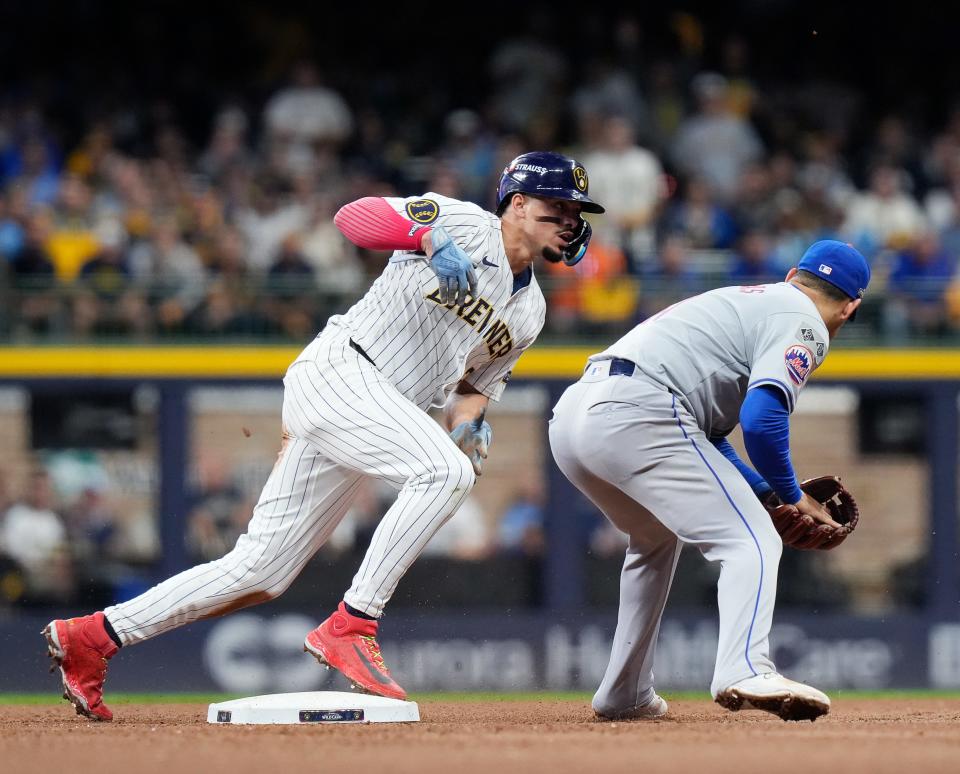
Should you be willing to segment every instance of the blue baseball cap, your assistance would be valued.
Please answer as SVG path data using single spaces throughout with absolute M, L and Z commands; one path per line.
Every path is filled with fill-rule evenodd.
M 862 298 L 869 283 L 871 274 L 869 266 L 864 256 L 850 244 L 835 240 L 820 240 L 810 246 L 799 261 L 798 269 L 804 270 L 837 287 L 852 299 Z

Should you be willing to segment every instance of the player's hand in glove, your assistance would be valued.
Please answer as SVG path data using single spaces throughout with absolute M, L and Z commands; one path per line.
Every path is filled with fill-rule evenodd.
M 799 485 L 804 495 L 796 505 L 784 504 L 774 492 L 769 492 L 762 501 L 785 545 L 800 549 L 830 550 L 841 544 L 856 527 L 859 521 L 859 509 L 854 498 L 843 486 L 838 477 L 824 476 L 805 481 Z
M 492 427 L 485 420 L 485 410 L 474 420 L 461 423 L 451 431 L 450 435 L 455 444 L 467 455 L 473 466 L 474 471 L 477 476 L 481 476 L 483 460 L 487 459 L 489 446 L 492 440 Z
M 436 227 L 431 230 L 430 235 L 433 250 L 430 260 L 431 265 L 439 280 L 439 297 L 442 304 L 449 305 L 461 305 L 465 302 L 468 290 L 474 296 L 477 288 L 477 279 L 472 262 L 466 253 L 458 246 L 453 241 L 442 227 Z

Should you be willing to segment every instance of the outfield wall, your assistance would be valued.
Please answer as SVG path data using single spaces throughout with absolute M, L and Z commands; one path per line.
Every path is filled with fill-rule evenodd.
M 960 352 L 932 350 L 838 350 L 813 378 L 813 385 L 869 396 L 920 400 L 923 412 L 924 448 L 917 458 L 892 458 L 843 471 L 869 508 L 847 559 L 859 552 L 867 565 L 871 540 L 878 556 L 886 543 L 926 543 L 923 605 L 909 610 L 882 607 L 883 583 L 873 590 L 880 603 L 873 615 L 827 615 L 810 606 L 801 612 L 781 606 L 774 627 L 778 662 L 783 669 L 831 688 L 960 687 L 960 568 L 957 532 L 957 398 L 960 381 Z M 589 600 L 583 546 L 567 509 L 577 494 L 545 458 L 545 422 L 517 426 L 517 439 L 535 437 L 548 486 L 547 545 L 543 566 L 543 607 L 538 610 L 432 611 L 392 610 L 384 625 L 384 646 L 388 661 L 410 689 L 591 689 L 605 663 L 614 617 L 612 609 L 597 610 Z M 198 388 L 278 387 L 284 369 L 297 352 L 286 348 L 200 349 L 196 348 L 130 349 L 0 349 L 0 386 L 24 388 L 38 394 L 149 385 L 156 398 L 157 505 L 161 561 L 153 567 L 155 580 L 189 565 L 183 542 L 187 472 L 185 461 L 191 459 L 191 393 Z M 251 691 L 305 689 L 321 685 L 312 664 L 297 652 L 304 631 L 321 611 L 283 609 L 270 605 L 218 621 L 195 625 L 125 654 L 111 673 L 111 687 L 120 690 L 200 690 Z M 708 685 L 715 644 L 715 610 L 696 614 L 679 613 L 664 624 L 657 672 L 665 687 L 701 689 Z M 0 613 L 0 682 L 6 690 L 40 690 L 46 685 L 36 633 L 50 615 L 14 610 Z M 579 375 L 589 350 L 539 348 L 523 355 L 508 393 L 535 387 L 542 393 L 541 412 Z M 834 460 L 855 430 L 849 413 L 844 423 L 822 417 L 819 424 L 798 418 L 794 431 L 799 443 L 803 426 L 814 434 L 803 441 L 815 453 L 822 440 L 821 461 Z M 915 526 L 907 538 L 870 516 L 886 506 Z M 253 432 L 267 434 L 274 420 L 266 416 Z
M 385 618 L 381 640 L 385 658 L 397 680 L 410 691 L 458 691 L 595 690 L 599 682 L 609 653 L 614 615 L 582 614 L 567 616 L 475 613 L 452 616 L 400 613 Z M 302 651 L 303 636 L 317 621 L 301 613 L 271 614 L 269 605 L 188 627 L 121 652 L 111 663 L 107 689 L 112 691 L 265 693 L 346 688 L 342 677 L 324 669 Z M 931 624 L 925 618 L 908 616 L 879 619 L 778 614 L 771 638 L 775 662 L 784 673 L 827 690 L 909 688 L 960 689 L 960 623 Z M 709 690 L 716 646 L 715 618 L 668 616 L 663 623 L 655 669 L 658 687 L 668 690 Z M 57 678 L 48 674 L 41 629 L 48 619 L 32 615 L 0 623 L 0 654 L 3 660 L 2 691 L 58 691 Z

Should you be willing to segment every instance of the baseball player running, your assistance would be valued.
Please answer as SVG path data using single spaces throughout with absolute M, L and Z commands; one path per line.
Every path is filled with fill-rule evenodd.
M 711 693 L 725 708 L 766 710 L 787 719 L 813 719 L 829 711 L 830 699 L 819 690 L 779 675 L 770 656 L 769 640 L 782 542 L 759 498 L 773 491 L 812 519 L 838 527 L 824 507 L 800 490 L 789 457 L 788 418 L 808 377 L 824 360 L 831 340 L 856 312 L 871 275 L 864 257 L 849 245 L 833 240 L 814 243 L 780 284 L 721 288 L 680 302 L 633 329 L 605 351 L 590 357 L 582 379 L 566 390 L 555 407 L 549 433 L 553 455 L 560 469 L 629 539 L 622 573 L 618 622 L 606 673 L 592 703 L 600 718 L 655 718 L 667 713 L 667 704 L 654 690 L 654 653 L 660 622 L 682 544 L 694 544 L 708 560 L 722 563 L 718 585 L 719 643 Z M 739 422 L 753 470 L 740 459 L 726 437 Z
M 363 198 L 340 209 L 334 221 L 347 238 L 363 248 L 394 251 L 380 277 L 346 314 L 333 317 L 288 369 L 284 378 L 283 445 L 245 533 L 225 557 L 178 574 L 134 599 L 84 617 L 52 621 L 44 630 L 50 655 L 60 667 L 65 697 L 84 715 L 102 721 L 113 717 L 101 698 L 107 663 L 120 647 L 132 645 L 197 620 L 223 614 L 276 597 L 287 588 L 345 515 L 364 476 L 386 480 L 399 495 L 382 519 L 350 587 L 334 614 L 306 636 L 305 649 L 367 692 L 403 699 L 406 692 L 391 678 L 377 642 L 378 620 L 401 578 L 431 538 L 467 497 L 488 453 L 492 431 L 484 416 L 489 399 L 499 400 L 517 358 L 536 338 L 544 322 L 545 302 L 531 268 L 536 257 L 573 266 L 584 254 L 592 232 L 581 212 L 603 213 L 603 208 L 589 198 L 587 172 L 575 160 L 550 152 L 531 152 L 514 159 L 500 177 L 496 215 L 468 203 L 433 194 L 417 198 Z M 445 431 L 425 413 L 430 406 L 444 406 Z

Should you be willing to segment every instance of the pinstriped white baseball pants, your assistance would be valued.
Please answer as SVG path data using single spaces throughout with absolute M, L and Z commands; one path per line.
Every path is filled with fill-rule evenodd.
M 324 334 L 313 342 L 286 372 L 283 407 L 284 445 L 257 504 L 246 532 L 226 556 L 180 573 L 131 600 L 104 611 L 124 645 L 145 640 L 191 622 L 223 614 L 273 598 L 285 591 L 317 550 L 324 544 L 349 508 L 364 475 L 386 480 L 400 489 L 398 498 L 382 519 L 345 599 L 350 606 L 378 617 L 404 574 L 430 539 L 463 502 L 476 480 L 472 466 L 443 428 L 395 389 L 382 374 L 349 346 L 346 336 Z

